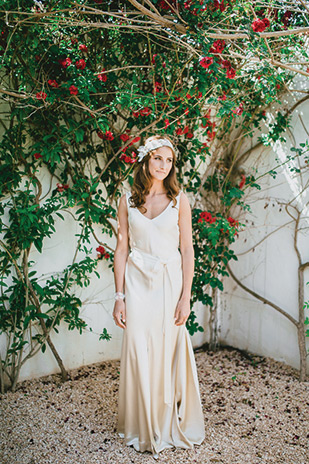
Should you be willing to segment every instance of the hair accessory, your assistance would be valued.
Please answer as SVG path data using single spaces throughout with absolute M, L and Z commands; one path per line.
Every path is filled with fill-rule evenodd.
M 174 150 L 175 152 L 175 150 L 171 142 L 167 139 L 161 138 L 163 139 L 158 139 L 152 140 L 148 142 L 144 145 L 139 147 L 137 151 L 138 151 L 138 161 L 140 162 L 147 154 L 149 152 L 163 146 L 167 146 Z

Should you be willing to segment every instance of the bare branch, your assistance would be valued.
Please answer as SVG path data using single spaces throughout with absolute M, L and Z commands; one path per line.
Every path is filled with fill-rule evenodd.
M 230 275 L 237 284 L 244 290 L 256 298 L 264 304 L 266 304 L 270 306 L 280 313 L 288 319 L 297 327 L 298 327 L 298 321 L 291 316 L 291 315 L 274 303 L 258 294 L 243 284 L 234 274 L 231 270 L 230 266 L 228 265 L 227 264 L 227 268 Z

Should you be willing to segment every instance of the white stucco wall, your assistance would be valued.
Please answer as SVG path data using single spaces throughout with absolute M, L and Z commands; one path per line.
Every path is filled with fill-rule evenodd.
M 307 186 L 309 178 L 309 168 L 302 170 L 301 174 L 292 174 L 285 165 L 277 170 L 278 174 L 275 180 L 268 176 L 261 181 L 263 196 L 259 191 L 249 193 L 248 199 L 252 212 L 246 214 L 242 221 L 246 223 L 246 229 L 241 232 L 234 246 L 239 261 L 231 263 L 231 268 L 240 281 L 252 290 L 276 304 L 298 320 L 298 262 L 294 247 L 294 223 L 286 212 L 282 204 L 291 201 L 302 213 L 298 243 L 303 263 L 309 262 L 309 192 Z M 296 327 L 285 317 L 268 305 L 264 304 L 239 287 L 231 277 L 225 280 L 225 289 L 221 299 L 220 340 L 224 343 L 284 362 L 299 369 L 299 356 L 297 332 Z M 286 133 L 287 142 L 268 148 L 257 148 L 243 167 L 250 174 L 257 166 L 259 174 L 270 170 L 280 163 L 280 154 L 290 152 L 290 146 L 297 147 L 308 139 L 306 124 L 309 120 L 309 103 L 305 102 L 294 112 L 291 132 Z M 309 285 L 305 285 L 305 302 L 309 300 Z M 309 269 L 305 269 L 305 284 L 309 281 Z M 309 348 L 309 338 L 306 338 L 307 352 Z M 266 238 L 271 232 L 275 233 Z

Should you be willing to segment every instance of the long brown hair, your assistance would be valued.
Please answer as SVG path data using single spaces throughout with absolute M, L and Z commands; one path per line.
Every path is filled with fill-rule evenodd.
M 130 199 L 130 206 L 138 208 L 143 207 L 144 213 L 148 210 L 144 205 L 146 197 L 149 192 L 152 185 L 152 178 L 149 169 L 149 160 L 152 154 L 155 150 L 149 151 L 140 162 L 136 161 L 134 168 L 134 180 Z M 163 180 L 163 184 L 166 190 L 167 197 L 173 201 L 173 207 L 177 204 L 176 197 L 180 190 L 178 181 L 176 177 L 176 170 L 175 166 L 176 160 L 176 152 L 172 148 L 173 158 L 172 167 L 167 177 Z M 146 139 L 144 143 L 145 144 L 150 141 L 164 138 L 173 143 L 168 135 L 154 135 Z

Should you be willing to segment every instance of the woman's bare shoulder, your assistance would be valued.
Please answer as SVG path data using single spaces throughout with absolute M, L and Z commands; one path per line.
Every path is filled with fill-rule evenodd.
M 182 190 L 180 190 L 179 198 L 180 202 L 180 204 L 183 204 L 190 205 L 189 199 L 185 192 Z

